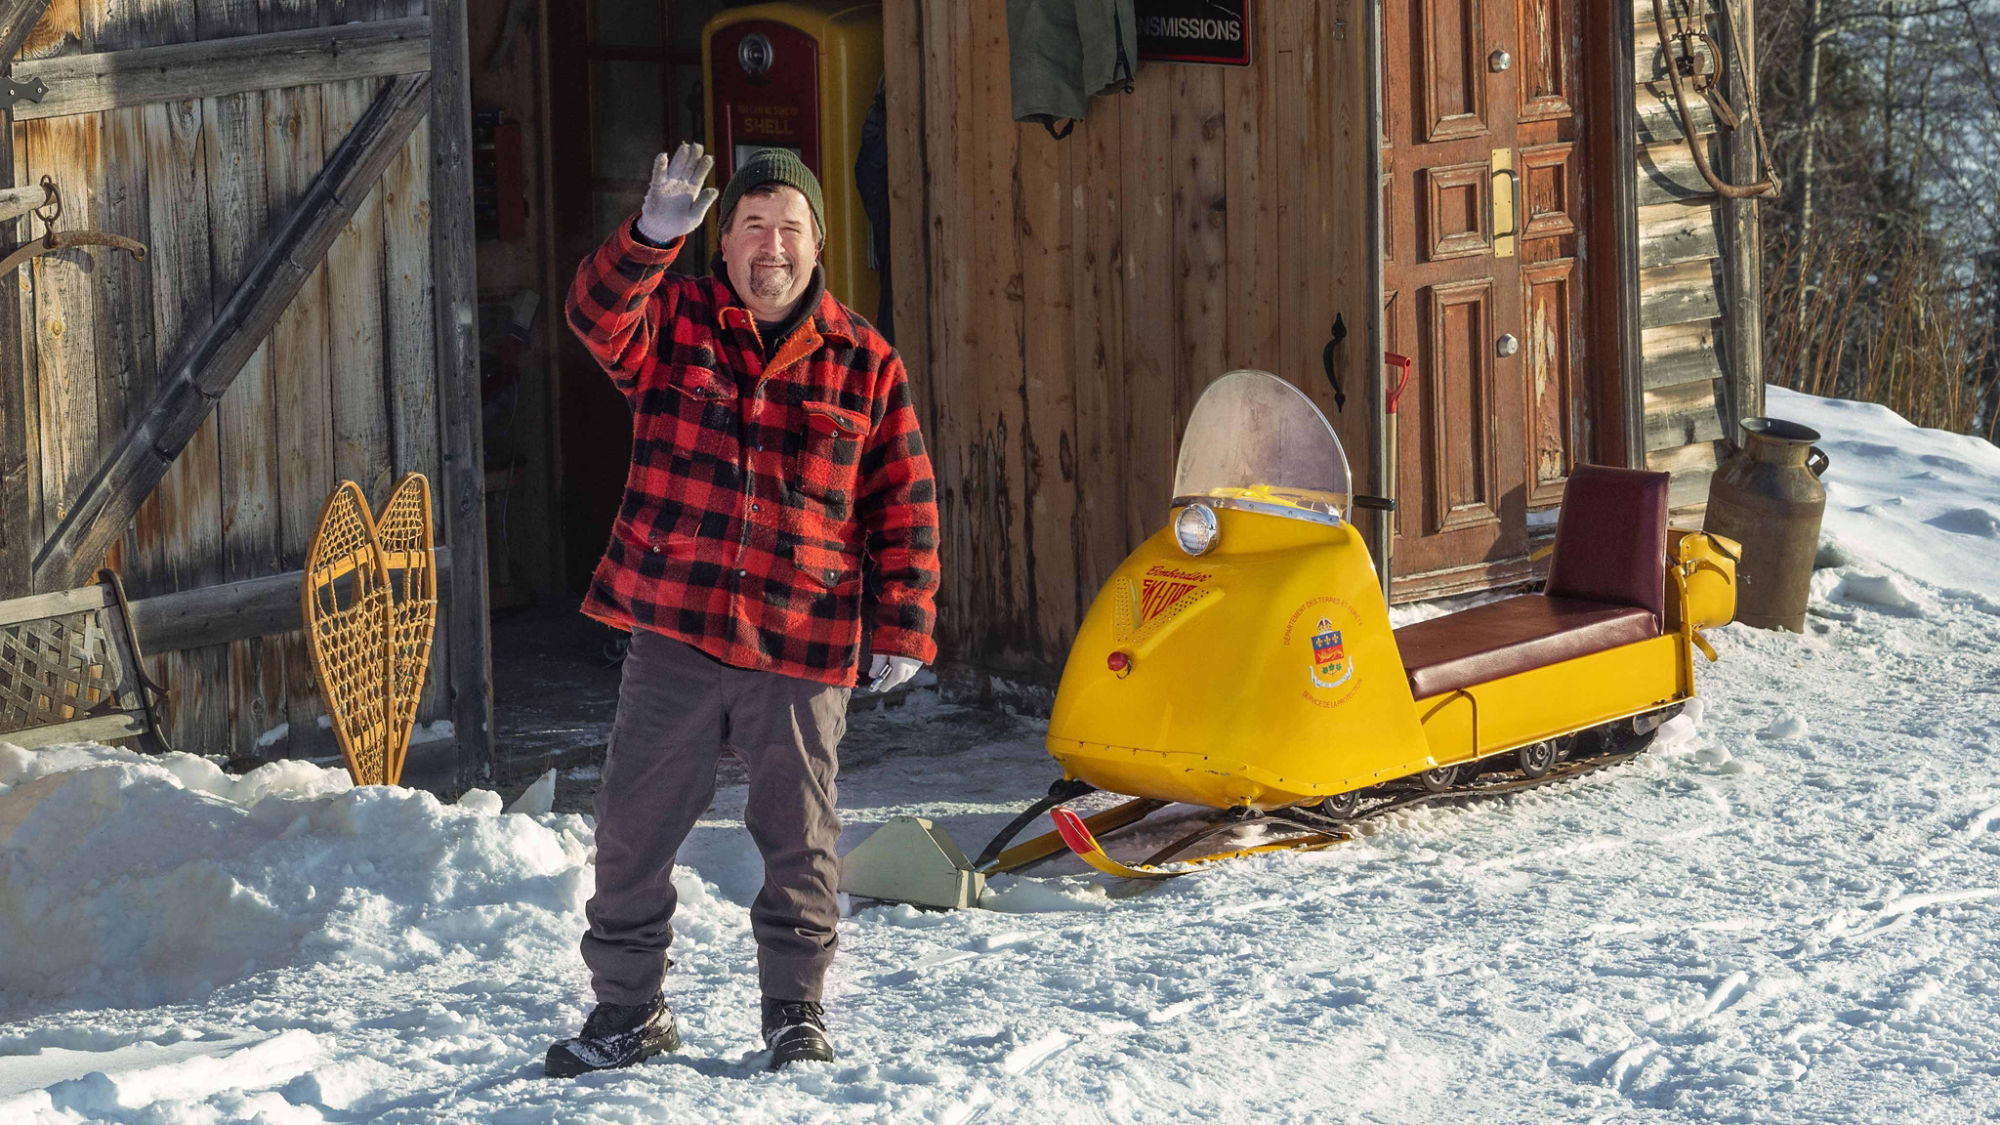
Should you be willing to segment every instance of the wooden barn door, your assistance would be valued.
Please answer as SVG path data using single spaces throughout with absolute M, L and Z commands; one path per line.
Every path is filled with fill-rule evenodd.
M 166 681 L 165 722 L 180 749 L 241 758 L 333 752 L 304 642 L 298 588 L 315 517 L 337 480 L 354 479 L 375 504 L 405 470 L 433 479 L 445 596 L 421 716 L 440 746 L 414 754 L 408 779 L 468 780 L 484 766 L 490 735 L 484 530 L 463 7 L 459 0 L 269 0 L 261 5 L 223 0 L 0 0 L 0 72 L 39 91 L 0 112 L 0 190 L 51 181 L 61 195 L 60 231 L 118 235 L 146 246 L 144 259 L 96 246 L 39 255 L 0 278 L 0 596 L 81 586 L 106 562 L 123 571 L 155 675 Z M 41 233 L 40 220 L 0 223 L 0 256 Z
M 1528 572 L 1531 510 L 1556 503 L 1576 452 L 1584 324 L 1578 253 L 1579 86 L 1580 32 L 1576 0 L 1388 0 L 1384 21 L 1385 328 L 1387 349 L 1414 359 L 1411 387 L 1402 401 L 1395 571 L 1399 597 L 1467 589 Z

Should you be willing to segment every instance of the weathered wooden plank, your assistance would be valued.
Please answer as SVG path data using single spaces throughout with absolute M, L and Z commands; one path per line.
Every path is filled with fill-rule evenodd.
M 1635 108 L 1634 131 L 1639 145 L 1651 145 L 1668 141 L 1684 141 L 1686 134 L 1670 89 L 1663 95 L 1657 88 L 1639 85 L 1635 91 Z M 1697 136 L 1711 135 L 1716 132 L 1716 123 L 1712 111 L 1705 101 L 1697 100 L 1690 106 Z
M 1603 404 L 1616 406 L 1583 442 L 1580 451 L 1606 464 L 1634 467 L 1643 463 L 1643 407 L 1641 382 L 1630 377 L 1641 358 L 1641 294 L 1637 262 L 1637 179 L 1627 171 L 1638 165 L 1637 150 L 1645 141 L 1635 135 L 1633 124 L 1641 119 L 1634 98 L 1644 93 L 1637 85 L 1628 52 L 1607 50 L 1608 65 L 1584 67 L 1584 97 L 1599 109 L 1585 118 L 1595 154 L 1586 164 L 1607 169 L 1608 175 L 1589 177 L 1593 197 L 1591 229 L 1580 248 L 1583 258 L 1600 262 L 1591 272 L 1604 274 L 1604 281 L 1595 281 L 1590 320 L 1596 327 L 1591 344 L 1592 366 L 1611 376 L 1595 380 L 1594 396 Z M 1625 43 L 1634 34 L 1633 12 L 1586 5 L 1581 14 L 1595 54 L 1603 44 Z
M 1677 511 L 1706 504 L 1710 482 L 1716 470 L 1724 447 L 1715 440 L 1652 451 L 1647 455 L 1647 467 L 1652 471 L 1670 473 L 1672 478 L 1669 488 L 1669 507 Z
M 1122 115 L 1109 106 L 1082 122 L 1068 142 L 1079 149 L 1072 165 L 1071 207 L 1073 320 L 1070 339 L 1075 386 L 1078 500 L 1073 524 L 1079 575 L 1072 621 L 1080 621 L 1091 600 L 1127 552 L 1127 457 L 1123 434 L 1126 411 L 1124 351 L 1126 310 L 1123 300 Z
M 1308 394 L 1339 430 L 1344 422 L 1322 362 L 1324 344 L 1331 338 L 1333 320 L 1338 314 L 1338 267 L 1328 261 L 1340 253 L 1338 234 L 1344 209 L 1359 203 L 1359 195 L 1349 198 L 1336 187 L 1348 172 L 1334 151 L 1335 122 L 1345 107 L 1338 104 L 1342 82 L 1324 27 L 1333 14 L 1328 4 L 1299 5 L 1297 39 L 1302 61 L 1301 120 L 1304 141 L 1296 156 L 1306 187 L 1293 254 L 1300 256 L 1303 304 L 1294 332 L 1296 353 L 1279 374 Z M 1337 346 L 1336 364 L 1344 357 Z M 1358 399 L 1352 409 L 1363 409 Z
M 1180 424 L 1175 411 L 1178 336 L 1170 321 L 1176 308 L 1173 266 L 1175 215 L 1172 188 L 1174 79 L 1176 67 L 1140 67 L 1133 94 L 1115 100 L 1122 117 L 1124 250 L 1126 453 L 1127 477 L 1126 540 L 1137 544 L 1157 529 L 1171 495 L 1174 457 Z
M 883 7 L 883 22 L 889 173 L 894 343 L 905 362 L 921 424 L 928 440 L 934 429 L 932 377 L 929 364 L 930 296 L 926 282 L 929 276 L 929 198 L 925 150 L 925 10 L 920 0 L 894 0 Z
M 26 423 L 26 433 L 6 441 L 19 455 L 18 470 L 26 474 L 26 505 L 11 511 L 22 521 L 19 546 L 0 546 L 0 558 L 12 551 L 28 551 L 29 572 L 17 578 L 17 592 L 71 585 L 36 586 L 32 572 L 32 551 L 44 540 L 70 497 L 65 486 L 48 487 L 66 476 L 66 464 L 88 455 L 84 446 L 97 440 L 96 408 L 87 415 L 50 414 L 51 397 L 57 407 L 81 407 L 97 381 L 95 371 L 78 371 L 76 364 L 94 358 L 95 310 L 82 304 L 82 293 L 92 290 L 90 250 L 60 254 L 59 285 L 48 288 L 35 283 L 50 267 L 45 260 L 31 262 L 0 282 L 12 288 L 19 301 L 9 300 L 18 318 L 0 338 L 20 350 L 19 411 L 0 424 Z M 93 211 L 101 133 L 92 131 L 89 166 L 80 165 L 77 129 L 51 130 L 16 124 L 18 116 L 0 112 L 0 130 L 12 161 L 2 184 L 43 196 L 38 180 L 46 173 L 87 212 Z M 0 76 L 19 61 L 90 49 L 84 16 L 76 0 L 61 0 L 57 4 L 8 2 L 0 15 Z M 37 220 L 23 219 L 12 225 L 20 242 L 36 236 L 43 229 Z M 50 354 L 69 363 L 68 371 L 47 367 Z M 50 312 L 64 334 L 50 335 Z M 0 539 L 15 533 L 0 525 Z M 74 211 L 61 221 L 73 222 Z
M 90 53 L 109 53 L 176 43 L 186 43 L 202 37 L 202 21 L 210 9 L 220 10 L 232 4 L 241 5 L 245 0 L 224 0 L 220 3 L 203 5 L 201 9 L 190 3 L 176 3 L 171 0 L 80 0 L 83 30 L 82 43 Z M 74 58 L 62 65 L 90 65 Z
M 1074 137 L 1058 143 L 1037 125 L 1015 126 L 1018 154 L 1016 231 L 1022 263 L 1023 296 L 1020 332 L 1023 413 L 1022 452 L 1024 472 L 1027 577 L 1035 656 L 1045 665 L 1062 661 L 1077 623 L 1077 564 L 1073 532 L 1079 485 L 1076 461 L 1075 387 L 1069 334 L 1074 315 L 1070 262 L 1074 252 L 1074 229 L 1066 195 L 1080 169 Z
M 307 277 L 299 293 L 273 327 L 268 343 L 278 402 L 285 404 L 277 418 L 280 570 L 291 571 L 302 567 L 319 510 L 334 484 L 326 271 L 323 263 Z M 268 227 L 277 230 L 303 197 L 326 160 L 319 86 L 266 91 L 265 133 Z M 304 632 L 295 629 L 269 635 L 266 642 L 280 650 L 286 680 L 285 738 L 268 741 L 259 754 L 297 756 L 313 744 L 324 709 Z M 261 10 L 261 27 L 268 32 L 315 26 L 322 16 L 319 0 L 269 0 Z
M 1716 235 L 1716 215 L 1713 207 L 1705 202 L 1671 202 L 1640 208 L 1638 212 L 1640 269 L 1649 269 L 1718 257 L 1720 253 Z
M 110 604 L 111 595 L 104 586 L 94 585 L 66 590 L 25 596 L 0 602 L 0 627 L 43 618 L 101 609 Z
M 1226 171 L 1224 163 L 1227 123 L 1222 74 L 1216 67 L 1185 66 L 1173 68 L 1173 98 L 1168 126 L 1171 140 L 1170 189 L 1174 221 L 1170 271 L 1174 292 L 1173 305 L 1155 311 L 1168 316 L 1174 342 L 1174 443 L 1177 451 L 1181 429 L 1203 389 L 1227 368 L 1228 266 Z M 1157 522 L 1165 516 L 1164 496 L 1152 503 L 1151 518 Z
M 100 252 L 94 259 L 100 314 L 96 319 L 99 358 L 100 414 L 105 441 L 98 446 L 98 459 L 109 453 L 114 439 L 125 431 L 132 409 L 150 399 L 155 388 L 156 366 L 149 264 L 125 254 Z M 142 110 L 128 109 L 103 114 L 104 140 L 97 229 L 147 242 L 150 237 L 144 118 Z
M 35 518 L 39 499 L 30 484 L 28 396 L 26 392 L 26 343 L 19 329 L 23 319 L 19 304 L 22 296 L 0 289 L 0 597 L 25 595 L 32 585 L 32 551 L 39 532 Z
M 88 484 L 99 450 L 99 394 L 96 326 L 100 315 L 93 272 L 98 251 L 72 248 L 31 259 L 25 272 L 34 300 L 33 343 L 36 355 L 43 535 L 64 517 Z M 96 186 L 100 177 L 101 133 L 99 120 L 82 120 L 18 125 L 27 147 L 29 178 L 53 177 L 63 196 L 62 226 L 92 230 L 98 220 Z
M 448 649 L 451 717 L 455 731 L 455 781 L 465 785 L 490 772 L 493 741 L 483 442 L 477 340 L 475 244 L 471 196 L 471 109 L 467 72 L 468 50 L 464 0 L 432 0 L 433 85 L 430 120 L 433 270 L 440 411 L 449 422 L 442 436 L 442 523 L 446 540 L 455 550 L 435 646 Z
M 15 108 L 20 121 L 93 113 L 175 99 L 196 98 L 423 73 L 430 69 L 429 19 L 417 17 L 163 45 L 67 56 L 16 64 L 15 76 L 18 81 L 43 80 L 50 90 L 41 102 L 24 102 Z
M 100 383 L 107 397 L 101 399 L 101 419 L 115 428 L 101 435 L 113 442 L 130 428 L 134 414 L 156 394 L 160 349 L 155 334 L 153 261 L 139 262 L 123 254 L 99 256 L 98 271 L 100 306 L 107 312 L 98 318 Z M 105 150 L 102 229 L 152 243 L 145 111 L 134 108 L 105 113 Z M 140 511 L 115 549 L 120 557 L 116 563 L 130 589 L 142 591 L 164 588 L 171 582 L 165 538 L 157 525 L 157 505 Z M 148 656 L 147 673 L 164 682 L 169 675 L 164 657 Z M 99 41 L 113 40 L 119 29 L 99 27 Z M 115 445 L 100 445 L 100 462 Z
M 961 654 L 969 652 L 984 623 L 981 603 L 976 594 L 977 562 L 972 536 L 975 519 L 968 491 L 971 440 L 968 431 L 978 418 L 972 390 L 975 376 L 968 366 L 965 333 L 975 314 L 969 281 L 972 268 L 964 211 L 968 178 L 966 144 L 957 118 L 965 79 L 960 57 L 969 49 L 970 5 L 928 8 L 923 30 L 927 195 L 934 209 L 925 215 L 930 237 L 929 271 L 923 282 L 929 295 L 929 378 L 934 427 L 930 436 L 941 523 L 944 585 L 939 602 L 940 643 Z
M 1307 87 L 1317 69 L 1317 46 L 1309 4 L 1274 5 L 1265 20 L 1271 31 L 1271 66 L 1265 79 L 1277 93 L 1269 141 L 1273 153 L 1274 219 L 1287 250 L 1274 257 L 1276 313 L 1283 341 L 1270 369 L 1311 393 L 1305 361 L 1310 350 L 1317 365 L 1316 343 L 1324 343 L 1333 315 L 1313 299 L 1314 254 L 1297 252 L 1299 247 L 1311 245 L 1317 234 L 1320 209 L 1315 155 L 1321 146 L 1313 136 L 1308 101 L 1317 94 Z
M 394 477 L 416 470 L 432 481 L 434 504 L 443 481 L 440 444 L 439 383 L 436 362 L 436 319 L 432 301 L 431 199 L 429 126 L 421 123 L 383 176 L 384 266 L 382 298 L 391 454 Z M 450 624 L 434 638 L 419 716 L 427 721 L 448 716 Z
M 94 264 L 101 314 L 92 327 L 99 341 L 100 442 L 115 442 L 129 424 L 131 411 L 151 393 L 157 368 L 152 275 L 156 262 L 140 262 L 124 254 L 98 254 Z M 151 244 L 151 208 L 147 186 L 145 118 L 137 109 L 102 115 L 102 177 L 98 185 L 98 228 Z M 61 53 L 117 49 L 148 35 L 155 43 L 193 25 L 192 5 L 85 0 L 66 5 L 76 19 L 75 27 L 60 29 Z M 142 590 L 165 583 L 165 552 L 157 537 L 142 539 L 140 520 L 135 519 L 121 542 L 111 544 L 103 561 L 121 572 L 129 589 Z M 161 681 L 168 675 L 164 658 L 147 658 L 146 673 Z M 49 20 L 41 33 L 58 31 Z M 100 460 L 112 446 L 100 444 Z
M 1653 451 L 1648 454 L 1646 464 L 1650 471 L 1678 474 L 1703 470 L 1713 471 L 1726 454 L 1727 444 L 1716 441 L 1707 441 Z
M 33 403 L 27 387 L 37 378 L 23 326 L 34 322 L 30 294 L 16 281 L 0 278 L 0 597 L 25 595 L 32 586 L 32 554 L 40 533 L 40 491 L 35 485 L 30 443 L 38 428 L 29 416 Z M 17 168 L 26 164 L 24 140 L 16 136 L 11 114 L 0 110 L 0 183 L 13 184 Z M 10 233 L 9 224 L 0 221 L 0 238 Z M 13 0 L 9 10 L 20 10 L 20 0 Z M 17 158 L 16 145 L 23 145 Z
M 220 458 L 220 498 L 223 516 L 223 580 L 237 581 L 275 573 L 280 567 L 278 511 L 281 505 L 277 467 L 275 382 L 268 340 L 253 352 L 216 408 Z M 213 306 L 219 309 L 253 266 L 268 212 L 263 93 L 250 91 L 204 98 L 204 157 L 208 166 Z M 276 647 L 252 637 L 228 644 L 230 735 L 235 756 L 254 754 L 260 733 L 287 721 L 284 660 Z M 204 4 L 200 31 L 212 43 L 220 36 L 247 36 L 259 26 L 255 3 Z
M 144 652 L 155 654 L 221 645 L 257 638 L 275 641 L 302 629 L 302 569 L 139 599 L 131 603 L 134 628 Z M 436 549 L 442 594 L 451 570 L 452 554 L 448 546 Z M 310 671 L 304 685 L 306 691 L 318 692 Z
M 186 346 L 151 411 L 127 434 L 51 544 L 36 561 L 37 572 L 66 573 L 81 558 L 98 557 L 165 472 L 167 462 L 193 435 L 208 414 L 208 402 L 222 393 L 289 302 L 362 197 L 361 186 L 372 184 L 421 115 L 428 79 L 420 76 L 395 81 L 325 169 L 302 205 L 208 331 Z M 172 202 L 185 202 L 164 185 L 189 177 L 186 167 L 171 162 L 172 140 L 160 143 L 164 159 L 149 164 L 155 238 L 177 219 Z M 199 114 L 198 103 L 177 103 L 179 116 Z M 156 332 L 163 348 L 180 345 L 177 335 Z M 149 146 L 156 131 L 149 115 Z
M 1711 261 L 1699 261 L 1650 270 L 1642 270 L 1640 274 L 1641 328 L 1649 328 L 1715 319 L 1720 316 L 1720 298 L 1715 263 Z
M 1273 187 L 1278 162 L 1283 159 L 1267 135 L 1270 110 L 1277 95 L 1269 83 L 1275 53 L 1268 5 L 1252 9 L 1252 66 L 1221 68 L 1226 118 L 1222 132 L 1227 250 L 1233 263 L 1278 261 L 1282 253 L 1281 233 L 1277 227 Z M 1282 341 L 1274 298 L 1277 279 L 1268 268 L 1239 270 L 1228 284 L 1224 366 L 1280 370 Z
M 214 318 L 207 170 L 203 154 L 203 102 L 182 99 L 144 107 L 153 276 L 156 362 L 161 370 L 200 339 Z M 201 421 L 176 447 L 172 464 L 162 464 L 149 442 L 141 451 L 144 461 L 163 470 L 156 490 L 137 493 L 130 505 L 152 492 L 156 521 L 140 528 L 141 538 L 157 546 L 163 569 L 154 577 L 166 589 L 184 589 L 221 582 L 224 575 L 218 429 L 206 408 Z M 173 744 L 197 753 L 221 752 L 229 743 L 228 649 L 210 648 L 167 655 L 164 680 L 171 689 L 164 706 Z M 125 520 L 90 520 L 109 501 L 103 469 L 37 562 L 38 575 L 77 581 L 121 528 Z M 142 416 L 120 441 L 121 453 L 151 420 Z M 95 532 L 86 538 L 73 535 L 87 527 Z M 143 595 L 161 592 L 153 588 L 134 591 Z M 106 465 L 119 463 L 116 452 Z
M 1701 175 L 1685 140 L 1675 140 L 1644 147 L 1638 153 L 1636 196 L 1638 205 L 1642 207 L 1677 201 L 1690 201 L 1715 198 L 1713 189 Z
M 382 294 L 383 244 L 382 188 L 379 183 L 368 190 L 328 252 L 326 261 L 329 292 L 335 478 L 356 481 L 371 504 L 379 504 L 390 491 L 393 467 L 389 425 Z M 324 138 L 329 151 L 348 135 L 366 111 L 374 92 L 371 82 L 331 84 L 323 88 Z
M 277 400 L 285 406 L 277 412 L 280 568 L 293 571 L 303 565 L 319 510 L 334 485 L 331 370 L 329 365 L 328 284 L 323 263 L 304 280 L 299 293 L 274 325 L 268 342 Z M 265 131 L 268 225 L 275 229 L 297 205 L 324 163 L 320 88 L 310 87 L 266 93 Z M 288 730 L 302 732 L 313 730 L 323 708 L 303 633 L 274 639 L 285 651 Z
M 1724 436 L 1715 395 L 1715 385 L 1696 383 L 1655 391 L 1646 391 L 1644 397 L 1646 448 L 1647 452 L 1717 439 Z
M 100 465 L 129 427 L 133 417 L 156 394 L 159 344 L 154 335 L 152 262 L 139 262 L 126 255 L 100 255 L 97 260 L 100 304 L 108 313 L 98 318 L 101 399 L 100 414 L 106 427 L 99 450 Z M 147 114 L 134 106 L 103 113 L 105 135 L 100 223 L 103 230 L 151 243 L 151 208 L 148 184 Z M 81 5 L 82 41 L 98 52 L 195 38 L 199 33 L 194 5 L 113 0 L 84 0 Z M 130 589 L 141 591 L 163 588 L 171 582 L 163 535 L 151 519 L 136 519 L 118 547 L 118 564 Z M 164 660 L 151 658 L 154 676 L 164 678 Z
M 0 189 L 0 223 L 10 222 L 44 205 L 47 193 L 38 185 Z M 24 238 L 16 238 L 9 241 L 24 241 Z
M 28 749 L 85 741 L 108 742 L 144 733 L 144 721 L 137 716 L 125 713 L 116 713 L 76 720 L 45 728 L 38 728 L 31 732 L 9 732 L 5 740 Z
M 1763 345 L 1763 260 L 1759 201 L 1755 199 L 1728 199 L 1723 202 L 1718 232 L 1724 259 L 1725 336 L 1723 342 L 1728 380 L 1727 417 L 1735 420 L 1764 414 Z M 1755 4 L 1744 3 L 1731 6 L 1729 17 L 1737 22 L 1733 32 L 1722 42 L 1740 46 L 1750 57 L 1735 60 L 1730 71 L 1729 99 L 1738 106 L 1748 106 L 1753 93 L 1748 84 L 1757 75 Z M 1762 140 L 1757 129 L 1735 130 L 1722 139 L 1724 177 L 1735 184 L 1754 183 L 1764 171 L 1757 156 Z
M 383 306 L 391 456 L 397 474 L 417 470 L 436 480 L 440 474 L 438 387 L 435 372 L 435 322 L 430 283 L 431 186 L 429 181 L 430 143 L 428 124 L 419 124 L 402 150 L 388 166 L 381 181 L 384 236 Z
M 1698 381 L 1714 380 L 1722 376 L 1715 345 L 1716 321 L 1671 326 L 1647 330 L 1642 335 L 1642 378 L 1645 389 L 1658 389 Z
M 1304 337 L 1303 346 L 1317 354 L 1330 337 L 1333 318 L 1341 317 L 1349 333 L 1334 357 L 1348 397 L 1348 406 L 1328 415 L 1349 454 L 1357 481 L 1368 482 L 1377 478 L 1372 466 L 1378 423 L 1374 388 L 1381 375 L 1383 345 L 1371 329 L 1377 321 L 1379 256 L 1370 252 L 1371 233 L 1367 199 L 1379 186 L 1380 146 L 1368 123 L 1371 80 L 1365 35 L 1348 27 L 1337 5 L 1314 5 L 1326 93 L 1320 110 L 1320 168 L 1324 242 L 1331 263 L 1320 270 L 1327 284 L 1321 318 L 1329 335 Z M 1334 398 L 1321 364 L 1316 375 L 1324 403 L 1331 407 Z M 1315 373 L 1310 361 L 1297 377 L 1312 382 Z M 1374 530 L 1363 523 L 1364 535 Z
M 977 434 L 980 455 L 976 464 L 987 527 L 1000 532 L 1004 542 L 1021 546 L 994 554 L 997 565 L 987 586 L 993 611 L 985 637 L 1001 660 L 1016 664 L 1035 655 L 1034 607 L 1027 556 L 1031 504 L 1026 463 L 1026 419 L 1022 393 L 1025 377 L 1023 342 L 1025 307 L 1022 248 L 1015 220 L 1020 129 L 1004 113 L 981 113 L 972 129 L 976 144 L 971 198 L 981 262 L 972 275 L 978 307 L 987 311 L 975 331 L 980 413 Z M 1002 5 L 975 5 L 972 27 L 972 106 L 1006 106 L 1011 99 L 1006 14 Z

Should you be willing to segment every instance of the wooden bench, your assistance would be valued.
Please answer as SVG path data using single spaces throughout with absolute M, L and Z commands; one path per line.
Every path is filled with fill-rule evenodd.
M 97 585 L 0 602 L 0 740 L 27 748 L 72 742 L 138 738 L 143 750 L 160 753 L 170 749 L 158 728 L 153 704 L 164 689 L 147 678 L 123 589 L 115 572 L 104 570 Z

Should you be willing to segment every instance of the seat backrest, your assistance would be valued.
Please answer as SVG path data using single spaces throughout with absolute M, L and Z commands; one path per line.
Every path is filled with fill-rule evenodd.
M 1669 474 L 1591 465 L 1579 465 L 1570 473 L 1559 517 L 1554 550 L 1545 594 L 1648 609 L 1664 624 L 1665 551 Z

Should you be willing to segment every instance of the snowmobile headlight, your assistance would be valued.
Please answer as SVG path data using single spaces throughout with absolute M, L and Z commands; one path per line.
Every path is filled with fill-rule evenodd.
M 1182 549 L 1192 556 L 1199 556 L 1211 550 L 1219 537 L 1219 525 L 1214 511 L 1205 505 L 1192 504 L 1182 508 L 1174 522 L 1175 537 Z

